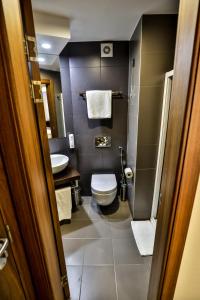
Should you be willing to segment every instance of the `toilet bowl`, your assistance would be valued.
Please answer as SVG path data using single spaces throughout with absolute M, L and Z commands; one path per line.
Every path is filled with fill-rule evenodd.
M 92 195 L 94 199 L 99 205 L 106 206 L 112 203 L 114 200 L 116 196 L 117 192 L 117 183 L 115 174 L 93 174 L 92 176 L 91 185 L 91 189 Z

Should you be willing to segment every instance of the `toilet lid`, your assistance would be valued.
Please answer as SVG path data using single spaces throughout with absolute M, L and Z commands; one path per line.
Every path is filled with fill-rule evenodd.
M 96 175 L 92 175 L 91 187 L 95 192 L 100 193 L 109 193 L 116 189 L 117 185 L 117 183 L 116 179 L 115 174 L 94 174 Z

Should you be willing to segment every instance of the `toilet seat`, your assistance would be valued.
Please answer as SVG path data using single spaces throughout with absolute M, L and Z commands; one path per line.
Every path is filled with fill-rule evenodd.
M 116 179 L 115 174 L 93 174 L 92 176 L 91 187 L 94 193 L 103 194 L 107 194 L 111 193 L 115 191 L 117 187 L 117 183 Z

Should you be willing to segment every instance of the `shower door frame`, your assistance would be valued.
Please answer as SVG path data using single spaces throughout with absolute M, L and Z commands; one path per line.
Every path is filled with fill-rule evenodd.
M 162 110 L 161 123 L 160 132 L 159 143 L 157 160 L 156 173 L 154 187 L 153 200 L 151 214 L 151 220 L 157 218 L 157 214 L 159 202 L 159 198 L 160 200 L 162 196 L 160 193 L 160 190 L 162 174 L 164 155 L 166 141 L 167 129 L 169 113 L 171 94 L 174 71 L 172 70 L 166 73 L 165 74 L 165 80 L 163 98 Z

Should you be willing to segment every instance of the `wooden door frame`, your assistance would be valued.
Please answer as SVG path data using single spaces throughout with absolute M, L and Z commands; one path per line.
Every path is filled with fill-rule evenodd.
M 189 128 L 184 131 L 184 140 L 186 140 L 186 149 L 181 154 L 184 166 L 179 169 L 180 185 L 176 187 L 174 201 L 176 204 L 174 221 L 168 255 L 163 284 L 162 293 L 162 299 L 173 299 L 175 288 L 179 270 L 188 230 L 192 211 L 200 172 L 200 144 L 199 140 L 200 132 L 200 52 L 197 58 L 197 63 L 198 67 L 194 76 L 194 90 L 190 91 L 189 97 L 192 97 L 192 105 L 191 110 L 187 111 L 187 121 L 185 125 L 189 122 Z M 198 35 L 200 41 L 200 22 L 199 24 Z
M 47 79 L 41 79 L 41 84 L 42 84 L 46 86 L 47 94 L 47 98 L 49 111 L 50 121 L 50 125 L 52 134 L 52 138 L 57 138 L 58 136 L 57 116 L 56 111 L 55 94 L 54 88 L 54 84 L 53 80 Z
M 31 101 L 29 86 L 29 81 L 23 46 L 23 36 L 19 4 L 18 0 L 3 0 L 0 4 L 0 36 L 1 45 L 0 50 L 1 56 L 1 66 L 3 70 L 3 82 L 1 82 L 0 113 L 0 135 L 2 150 L 2 155 L 4 160 L 18 223 L 20 228 L 26 253 L 29 263 L 32 278 L 38 299 L 54 299 L 59 300 L 64 298 L 60 281 L 60 272 L 54 233 L 55 228 L 52 223 L 52 212 L 49 205 L 50 193 L 48 183 L 50 171 L 50 164 L 47 174 L 44 165 L 49 163 L 41 152 L 41 141 L 38 134 L 38 125 L 35 118 L 34 105 Z M 176 207 L 175 196 L 175 187 L 181 192 L 180 188 L 185 179 L 182 175 L 184 170 L 183 166 L 186 159 L 185 153 L 187 145 L 191 111 L 193 106 L 194 80 L 196 72 L 195 66 L 194 45 L 196 29 L 196 24 L 199 1 L 195 0 L 181 0 L 175 63 L 171 105 L 170 109 L 172 113 L 169 119 L 169 133 L 167 137 L 167 142 L 163 176 L 165 185 L 161 187 L 163 196 L 162 204 L 159 211 L 158 228 L 156 235 L 155 254 L 153 260 L 150 285 L 149 299 L 167 299 L 163 293 L 170 267 L 170 258 L 177 249 L 173 243 L 181 217 L 177 218 L 177 211 L 172 209 Z M 183 233 L 187 232 L 187 219 L 189 222 L 189 212 L 184 219 L 186 225 Z M 45 216 L 41 223 L 42 210 L 39 211 L 40 206 L 44 209 Z M 176 279 L 175 275 L 169 286 L 173 286 Z M 184 238 L 183 243 L 178 249 L 183 250 Z M 178 264 L 174 271 L 178 271 Z M 189 86 L 191 90 L 188 97 Z M 192 208 L 192 196 L 190 206 Z
M 172 299 L 179 269 L 182 254 L 190 216 L 190 211 L 186 212 L 187 206 L 183 207 L 184 215 L 182 226 L 183 228 L 175 226 L 180 213 L 179 201 L 183 201 L 179 197 L 179 193 L 181 186 L 186 149 L 188 141 L 188 133 L 191 119 L 190 118 L 192 108 L 194 100 L 194 93 L 199 50 L 199 34 L 198 30 L 199 24 L 199 1 L 195 0 L 189 1 L 185 0 L 181 0 L 180 3 L 178 23 L 174 68 L 174 78 L 173 82 L 167 135 L 163 171 L 161 189 L 162 199 L 158 213 L 158 219 L 151 273 L 150 280 L 148 298 L 149 300 Z M 191 210 L 193 203 L 194 190 L 190 192 L 188 202 Z M 176 248 L 172 242 L 175 237 L 177 241 Z M 195 174 L 193 174 L 194 178 L 194 186 L 196 181 Z M 172 256 L 173 258 L 173 273 L 172 270 Z M 180 242 L 180 236 L 184 238 Z M 169 286 L 171 290 L 166 291 Z M 171 270 L 171 275 L 167 270 Z M 178 239 L 178 234 L 181 234 Z M 198 153 L 198 146 L 196 150 Z M 169 281 L 169 274 L 171 277 Z
M 35 108 L 30 91 L 30 84 L 25 56 L 24 45 L 24 38 L 22 25 L 20 4 L 18 0 L 2 0 L 0 3 L 0 62 L 2 75 L 1 78 L 0 101 L 0 136 L 2 156 L 7 173 L 7 177 L 17 220 L 23 240 L 23 244 L 29 264 L 29 268 L 37 299 L 58 300 L 62 300 L 65 298 L 62 285 L 58 255 L 58 250 L 56 244 L 54 227 L 52 221 L 52 216 L 49 201 L 49 192 L 44 169 L 44 159 L 42 155 L 37 121 L 35 115 Z

